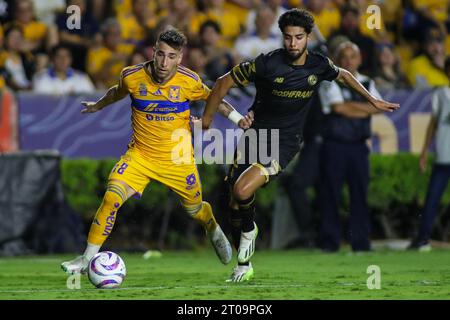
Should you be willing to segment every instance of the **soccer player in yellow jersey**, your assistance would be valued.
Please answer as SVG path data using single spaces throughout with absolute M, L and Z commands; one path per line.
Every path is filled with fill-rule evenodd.
M 69 273 L 86 272 L 89 260 L 98 252 L 112 230 L 119 209 L 127 199 L 136 194 L 140 195 L 151 180 L 156 180 L 164 184 L 178 194 L 184 209 L 191 217 L 203 226 L 221 262 L 225 264 L 230 262 L 232 254 L 231 245 L 215 219 L 210 204 L 202 200 L 202 189 L 192 150 L 189 101 L 196 100 L 205 100 L 209 97 L 210 89 L 204 85 L 196 73 L 180 65 L 183 49 L 186 44 L 186 38 L 179 30 L 171 29 L 160 34 L 154 49 L 154 60 L 123 69 L 119 84 L 110 88 L 106 94 L 96 102 L 83 102 L 83 113 L 94 113 L 130 94 L 131 99 L 133 135 L 128 150 L 115 165 L 109 177 L 107 189 L 91 226 L 87 241 L 87 247 L 83 255 L 61 264 L 63 270 Z M 222 114 L 244 129 L 250 127 L 252 119 L 248 115 L 243 117 L 230 105 L 223 101 L 219 109 Z M 179 148 L 180 141 L 190 145 L 191 149 Z M 187 155 L 177 151 L 189 150 Z

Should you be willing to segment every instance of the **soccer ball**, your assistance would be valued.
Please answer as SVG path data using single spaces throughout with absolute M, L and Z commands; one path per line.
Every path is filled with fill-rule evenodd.
M 88 271 L 88 277 L 91 283 L 97 288 L 116 288 L 120 286 L 124 279 L 126 275 L 126 267 L 124 262 L 120 256 L 113 252 L 108 251 L 104 251 L 96 254 L 90 261 Z

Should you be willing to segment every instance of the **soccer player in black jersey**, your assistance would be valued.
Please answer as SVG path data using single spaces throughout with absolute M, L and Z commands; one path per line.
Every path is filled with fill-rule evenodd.
M 208 100 L 202 120 L 203 129 L 209 129 L 212 119 L 221 101 L 233 86 L 244 86 L 251 82 L 255 83 L 256 95 L 249 113 L 253 115 L 254 121 L 250 129 L 256 131 L 256 140 L 247 143 L 248 139 L 242 136 L 235 153 L 235 160 L 227 177 L 231 189 L 230 214 L 233 241 L 238 253 L 238 266 L 234 268 L 232 275 L 227 281 L 235 282 L 248 281 L 253 277 L 253 268 L 250 261 L 255 249 L 255 240 L 259 229 L 254 222 L 255 209 L 254 200 L 256 191 L 265 185 L 282 171 L 299 151 L 304 123 L 312 96 L 317 94 L 320 82 L 324 80 L 331 81 L 335 80 L 340 81 L 360 94 L 376 109 L 391 112 L 397 109 L 399 105 L 380 100 L 369 93 L 362 84 L 357 81 L 349 71 L 335 66 L 330 59 L 320 54 L 307 51 L 308 38 L 314 25 L 314 19 L 308 11 L 299 9 L 291 9 L 283 14 L 278 21 L 283 37 L 284 48 L 260 55 L 252 61 L 243 62 L 236 66 L 228 73 L 218 79 Z M 260 149 L 270 150 L 276 144 L 279 152 L 262 159 Z

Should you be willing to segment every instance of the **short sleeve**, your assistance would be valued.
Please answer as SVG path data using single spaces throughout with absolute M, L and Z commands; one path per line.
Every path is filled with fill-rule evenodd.
M 254 82 L 256 78 L 264 73 L 264 55 L 262 54 L 258 56 L 258 57 L 251 61 L 246 61 L 239 64 L 232 68 L 231 75 L 234 81 L 237 85 L 242 87 L 247 85 L 251 82 Z
M 323 80 L 332 81 L 336 79 L 338 77 L 339 73 L 339 68 L 336 66 L 334 64 L 327 56 L 324 62 L 325 66 L 324 71 L 322 74 L 322 78 Z
M 344 102 L 344 98 L 341 89 L 336 82 L 324 82 L 320 84 L 319 91 L 319 96 L 321 101 L 323 113 L 328 115 L 332 110 L 332 105 Z
M 121 72 L 119 79 L 118 86 L 120 91 L 121 90 L 128 91 L 128 88 L 125 80 L 126 74 L 126 72 L 128 68 L 124 68 Z
M 440 95 L 440 90 L 438 89 L 439 90 L 435 90 L 432 95 L 431 108 L 432 117 L 437 118 L 439 117 L 440 109 L 440 101 L 439 97 Z
M 211 89 L 207 86 L 199 79 L 200 80 L 196 81 L 192 88 L 190 89 L 188 94 L 188 98 L 190 101 L 205 100 L 208 98 L 211 92 Z
M 372 95 L 378 99 L 382 99 L 381 95 L 377 89 L 374 81 L 372 80 L 371 79 L 369 86 L 369 91 Z

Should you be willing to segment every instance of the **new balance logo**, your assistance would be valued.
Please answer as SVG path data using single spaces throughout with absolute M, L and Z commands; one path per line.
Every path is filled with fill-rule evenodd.
M 278 77 L 276 78 L 275 78 L 274 82 L 277 83 L 283 83 L 284 81 L 284 77 Z

